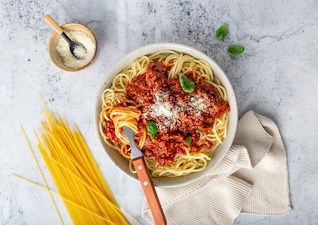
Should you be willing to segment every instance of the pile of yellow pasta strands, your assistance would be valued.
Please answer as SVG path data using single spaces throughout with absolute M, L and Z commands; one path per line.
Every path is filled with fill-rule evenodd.
M 49 192 L 56 208 L 57 208 L 53 199 L 52 194 L 56 195 L 62 198 L 65 205 L 74 224 L 128 224 L 117 204 L 98 166 L 77 127 L 75 132 L 67 125 L 62 118 L 57 117 L 56 121 L 52 114 L 45 109 L 44 115 L 45 119 L 41 124 L 42 131 L 38 135 L 34 132 L 39 142 L 38 147 L 50 173 L 58 190 L 59 194 L 50 191 L 37 161 L 28 140 L 27 141 L 46 185 L 46 188 L 42 187 L 16 175 L 15 176 L 31 183 Z M 63 225 L 62 218 L 57 210 L 58 213 Z

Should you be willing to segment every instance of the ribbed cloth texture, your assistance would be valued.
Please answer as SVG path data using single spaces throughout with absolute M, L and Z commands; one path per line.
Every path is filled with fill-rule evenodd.
M 240 119 L 233 145 L 221 163 L 208 175 L 194 182 L 180 187 L 170 188 L 156 188 L 168 224 L 233 224 L 234 220 L 240 212 L 265 215 L 283 215 L 293 212 L 290 203 L 287 164 L 285 148 L 278 129 L 275 123 L 269 119 L 258 114 L 250 110 Z M 146 200 L 144 199 L 142 207 L 142 215 L 149 223 L 154 224 L 154 222 Z

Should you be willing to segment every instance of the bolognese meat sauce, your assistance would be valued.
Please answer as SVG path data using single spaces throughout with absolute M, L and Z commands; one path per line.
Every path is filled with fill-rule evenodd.
M 200 132 L 210 133 L 215 119 L 230 111 L 229 103 L 222 99 L 218 91 L 214 86 L 203 79 L 198 79 L 195 72 L 190 72 L 183 75 L 195 83 L 194 91 L 191 93 L 186 93 L 181 87 L 178 74 L 168 82 L 168 73 L 171 65 L 164 66 L 162 62 L 152 62 L 147 65 L 147 69 L 146 73 L 134 77 L 131 82 L 127 86 L 126 98 L 134 101 L 142 105 L 141 108 L 142 113 L 140 117 L 139 126 L 139 130 L 145 129 L 148 122 L 152 121 L 156 124 L 158 131 L 154 138 L 154 142 L 152 141 L 151 136 L 148 132 L 142 151 L 146 157 L 154 156 L 157 162 L 162 166 L 173 163 L 176 154 L 186 154 L 185 147 L 191 152 L 197 152 L 204 147 L 209 149 L 213 146 L 212 142 L 205 140 L 197 144 L 200 139 Z M 114 142 L 118 142 L 115 135 L 114 124 L 106 124 L 107 130 L 104 134 Z M 189 146 L 185 144 L 185 139 L 191 136 L 191 142 Z

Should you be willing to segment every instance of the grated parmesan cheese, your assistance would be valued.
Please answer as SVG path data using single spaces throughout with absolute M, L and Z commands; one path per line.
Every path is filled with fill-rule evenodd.
M 193 96 L 195 97 L 190 97 L 189 101 L 189 105 L 195 109 L 196 111 L 200 112 L 204 111 L 207 107 L 207 103 L 209 100 L 207 96 Z
M 86 53 L 87 55 L 85 48 L 84 48 L 77 46 L 76 47 L 74 50 L 74 53 L 78 59 L 80 59 L 86 57 Z
M 62 58 L 64 63 L 66 67 L 74 69 L 78 69 L 82 68 L 88 64 L 92 59 L 94 57 L 96 46 L 90 36 L 85 33 L 80 31 L 76 31 L 72 30 L 73 31 L 64 31 L 67 35 L 72 41 L 77 42 L 81 44 L 85 47 L 86 51 L 85 51 L 81 48 L 76 48 L 74 53 L 78 56 L 79 56 L 80 59 L 75 58 L 70 51 L 70 48 L 68 43 L 62 38 L 61 37 L 56 47 L 57 50 Z
M 201 116 L 204 111 L 207 110 L 208 100 L 209 102 L 208 96 L 202 95 L 196 95 L 192 96 L 190 95 L 187 102 L 183 104 L 182 102 L 174 102 L 176 103 L 171 102 L 167 99 L 169 95 L 169 91 L 166 92 L 162 91 L 154 94 L 154 100 L 153 104 L 149 107 L 145 108 L 144 116 L 150 117 L 151 120 L 155 120 L 156 118 L 160 118 L 160 120 L 165 126 L 158 126 L 158 130 L 161 132 L 165 132 L 169 129 L 171 129 L 176 125 L 180 124 L 180 118 L 179 120 L 180 113 L 185 112 L 194 112 L 193 116 Z

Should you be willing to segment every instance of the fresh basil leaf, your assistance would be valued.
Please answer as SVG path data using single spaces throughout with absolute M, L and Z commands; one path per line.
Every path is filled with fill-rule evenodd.
M 190 146 L 191 142 L 192 141 L 191 136 L 188 136 L 185 140 L 185 144 L 188 146 Z
M 153 134 L 151 135 L 151 139 L 155 144 L 155 140 L 154 137 L 155 139 L 155 134 Z
M 229 47 L 227 51 L 232 55 L 235 56 L 237 56 L 244 52 L 244 47 L 236 45 L 233 45 Z
M 187 93 L 192 93 L 194 90 L 194 82 L 193 82 L 187 78 L 184 74 L 180 73 L 179 72 L 179 76 L 180 84 L 183 90 Z
M 228 29 L 226 24 L 223 25 L 217 30 L 215 35 L 216 35 L 217 38 L 221 38 L 225 37 L 228 33 Z
M 154 122 L 151 121 L 147 123 L 147 131 L 151 134 L 156 134 L 157 132 L 157 128 Z

